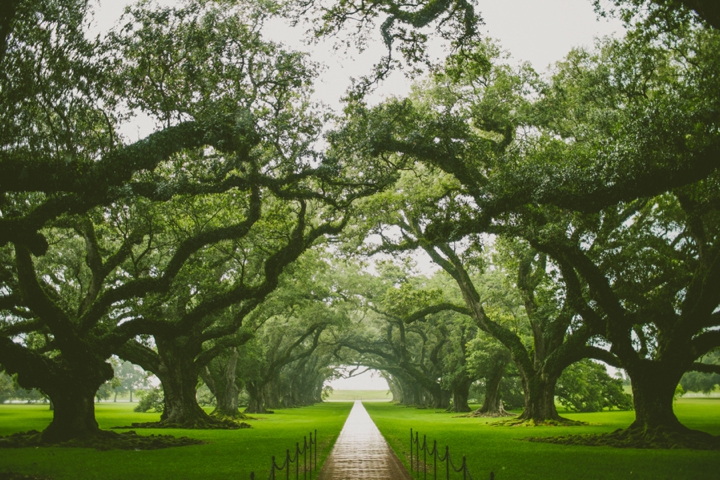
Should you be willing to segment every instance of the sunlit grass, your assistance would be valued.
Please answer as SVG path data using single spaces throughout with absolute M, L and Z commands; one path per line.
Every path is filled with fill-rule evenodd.
M 580 427 L 492 427 L 497 419 L 463 418 L 437 410 L 422 410 L 389 404 L 369 403 L 365 406 L 376 424 L 398 455 L 406 464 L 409 457 L 410 427 L 427 437 L 428 441 L 437 440 L 441 450 L 448 444 L 452 457 L 459 463 L 465 454 L 474 480 L 487 479 L 493 470 L 497 480 L 527 480 L 531 479 L 574 480 L 582 479 L 603 480 L 619 479 L 668 480 L 699 480 L 720 478 L 720 454 L 716 451 L 618 449 L 606 447 L 585 447 L 548 444 L 523 441 L 525 437 L 609 432 L 629 425 L 635 416 L 633 412 L 608 412 L 584 414 L 562 413 L 565 417 L 586 422 L 591 425 Z M 714 398 L 679 399 L 676 405 L 676 412 L 681 421 L 689 427 L 720 435 L 720 399 Z
M 191 446 L 150 451 L 97 451 L 93 449 L 63 448 L 0 449 L 0 472 L 18 472 L 35 475 L 49 476 L 55 479 L 100 479 L 104 480 L 133 478 L 142 479 L 249 479 L 251 471 L 255 471 L 258 478 L 266 478 L 273 454 L 277 457 L 279 463 L 284 460 L 286 448 L 294 452 L 296 441 L 302 445 L 303 437 L 317 428 L 320 442 L 318 462 L 324 460 L 341 429 L 352 405 L 351 403 L 327 403 L 308 407 L 276 410 L 272 415 L 256 415 L 257 419 L 248 421 L 254 428 L 229 431 L 225 430 L 137 429 L 141 435 L 160 434 L 191 437 L 207 441 L 204 445 Z M 7 435 L 20 431 L 44 429 L 52 418 L 47 405 L 0 405 L 0 435 Z M 133 403 L 104 403 L 96 405 L 97 420 L 103 429 L 139 422 L 157 421 L 160 414 L 132 412 Z

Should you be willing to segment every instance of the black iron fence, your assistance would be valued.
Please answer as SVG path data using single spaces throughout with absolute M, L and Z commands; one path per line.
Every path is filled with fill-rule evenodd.
M 456 466 L 451 457 L 448 446 L 445 447 L 444 455 L 438 450 L 437 441 L 433 440 L 432 449 L 428 445 L 426 437 L 424 434 L 421 445 L 418 432 L 413 433 L 413 429 L 410 429 L 410 470 L 411 476 L 424 480 L 428 480 L 428 457 L 430 457 L 432 464 L 431 479 L 438 480 L 438 462 L 441 466 L 440 478 L 444 475 L 445 480 L 450 480 L 451 476 L 451 472 L 462 474 L 463 480 L 474 480 L 468 469 L 465 456 L 463 454 L 460 466 Z M 494 480 L 494 472 L 490 472 L 490 480 Z M 422 452 L 423 457 L 421 466 L 420 453 Z
M 280 472 L 285 471 L 284 479 L 290 480 L 292 467 L 294 464 L 294 476 L 295 480 L 303 479 L 304 480 L 312 479 L 313 474 L 317 469 L 317 430 L 309 433 L 309 441 L 307 436 L 304 437 L 302 449 L 297 441 L 294 456 L 291 457 L 289 448 L 287 449 L 284 461 L 281 465 L 277 464 L 275 456 L 272 456 L 269 480 L 275 480 L 279 478 L 283 478 L 283 475 L 276 476 L 276 472 Z M 255 473 L 251 472 L 250 479 L 255 480 Z M 302 470 L 301 472 L 300 465 L 301 455 L 302 457 Z

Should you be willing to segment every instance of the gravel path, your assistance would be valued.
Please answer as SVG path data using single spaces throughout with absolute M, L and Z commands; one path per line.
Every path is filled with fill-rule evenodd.
M 360 401 L 356 401 L 346 421 L 337 441 L 318 476 L 318 480 L 410 480 L 411 476 L 394 453 L 389 447 Z

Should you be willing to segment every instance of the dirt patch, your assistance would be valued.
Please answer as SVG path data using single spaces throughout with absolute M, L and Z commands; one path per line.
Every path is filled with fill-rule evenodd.
M 0 472 L 0 480 L 52 480 L 52 478 L 43 476 L 29 475 L 19 473 L 7 472 Z
M 202 429 L 206 430 L 210 429 L 231 430 L 249 428 L 253 428 L 250 424 L 243 422 L 238 422 L 230 420 L 218 420 L 213 422 L 206 422 L 195 424 L 183 424 L 159 422 L 133 423 L 129 426 L 116 426 L 111 428 L 114 429 L 190 429 Z
M 530 437 L 523 439 L 528 441 L 571 445 L 594 446 L 607 446 L 617 448 L 664 449 L 720 450 L 720 438 L 701 431 L 690 430 L 683 432 L 668 430 L 646 431 L 640 431 L 628 429 L 619 429 L 611 433 L 605 434 L 595 434 L 546 437 Z
M 186 437 L 176 437 L 169 435 L 156 435 L 142 436 L 133 431 L 121 433 L 102 431 L 97 434 L 67 441 L 50 443 L 42 440 L 41 432 L 33 430 L 26 432 L 21 432 L 5 437 L 0 437 L 0 448 L 17 448 L 57 446 L 61 447 L 92 448 L 99 450 L 111 450 L 115 449 L 128 450 L 151 450 L 192 445 L 205 444 L 203 441 Z
M 491 426 L 508 427 L 549 427 L 560 426 L 564 427 L 573 426 L 586 426 L 590 424 L 584 422 L 571 420 L 563 418 L 559 420 L 547 420 L 539 422 L 533 420 L 529 420 L 514 418 L 505 420 L 487 424 Z

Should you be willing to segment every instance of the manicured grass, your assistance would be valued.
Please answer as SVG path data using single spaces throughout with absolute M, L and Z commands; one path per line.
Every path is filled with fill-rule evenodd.
M 0 472 L 12 472 L 48 476 L 54 479 L 169 479 L 249 479 L 251 470 L 256 472 L 256 478 L 265 478 L 269 471 L 271 457 L 275 454 L 278 463 L 283 463 L 286 448 L 294 454 L 295 444 L 317 428 L 319 437 L 318 468 L 328 454 L 338 435 L 351 408 L 352 403 L 326 403 L 313 406 L 293 409 L 280 409 L 269 415 L 255 415 L 259 419 L 248 421 L 254 428 L 228 431 L 221 430 L 137 429 L 139 435 L 168 434 L 205 440 L 208 444 L 150 451 L 101 451 L 77 448 L 0 449 Z M 0 435 L 8 435 L 20 431 L 44 429 L 52 418 L 47 405 L 0 405 Z M 160 414 L 138 413 L 131 411 L 135 404 L 123 403 L 103 403 L 96 405 L 96 415 L 101 428 L 107 429 L 111 427 L 158 420 Z
M 600 480 L 633 479 L 656 480 L 699 480 L 720 478 L 720 454 L 716 451 L 619 449 L 605 447 L 579 447 L 531 442 L 520 440 L 526 437 L 608 432 L 629 426 L 634 417 L 633 412 L 608 412 L 585 414 L 561 413 L 565 417 L 590 423 L 581 427 L 492 427 L 496 419 L 465 418 L 435 410 L 422 410 L 385 403 L 366 403 L 366 408 L 386 439 L 404 463 L 408 465 L 410 427 L 430 441 L 437 440 L 442 452 L 447 444 L 454 460 L 458 466 L 465 454 L 472 476 L 476 480 L 489 478 L 490 472 L 494 470 L 497 480 L 551 479 L 556 480 Z M 720 399 L 714 398 L 680 399 L 676 405 L 676 412 L 681 421 L 689 427 L 720 435 Z
M 343 401 L 352 401 L 356 400 L 367 401 L 378 401 L 387 402 L 392 400 L 392 395 L 389 390 L 334 390 L 326 400 L 332 402 Z

